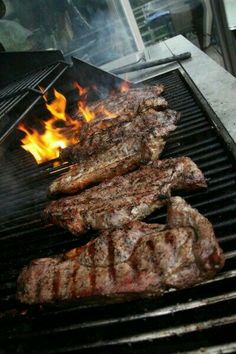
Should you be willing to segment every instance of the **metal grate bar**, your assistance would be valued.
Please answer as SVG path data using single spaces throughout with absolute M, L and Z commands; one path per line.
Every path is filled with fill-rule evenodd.
M 15 84 L 12 84 L 3 90 L 1 90 L 0 105 L 0 112 L 1 134 L 0 141 L 4 139 L 14 128 L 19 122 L 32 108 L 41 98 L 41 92 L 35 89 L 40 84 L 45 85 L 46 81 L 49 81 L 51 84 L 61 76 L 68 67 L 68 64 L 60 62 L 33 74 L 32 74 L 27 78 Z M 12 112 L 10 117 L 9 112 Z
M 104 346 L 120 344 L 127 343 L 135 343 L 144 341 L 146 342 L 151 341 L 155 339 L 174 336 L 188 333 L 197 331 L 200 327 L 201 331 L 205 330 L 209 328 L 216 327 L 233 323 L 236 321 L 236 315 L 220 318 L 213 320 L 191 324 L 184 326 L 175 327 L 171 329 L 164 330 L 157 332 L 146 333 L 141 335 L 137 335 L 133 337 L 122 338 L 117 341 L 108 341 L 104 342 L 102 341 L 87 345 L 77 346 L 76 349 L 83 349 L 95 347 L 98 348 Z
M 58 62 L 56 65 L 52 65 L 48 67 L 33 74 L 28 75 L 27 77 L 13 84 L 11 84 L 6 87 L 0 91 L 0 99 L 4 98 L 8 98 L 9 95 L 15 93 L 19 93 L 22 89 L 29 88 L 34 88 L 44 77 L 48 75 L 56 69 L 59 65 Z
M 201 352 L 205 354 L 226 354 L 235 353 L 236 351 L 236 342 L 234 342 L 227 344 L 218 346 L 214 346 L 209 348 L 207 347 L 203 347 L 201 348 Z M 194 351 L 189 351 L 185 353 L 188 354 L 196 354 L 196 352 Z
M 148 353 L 155 354 L 157 347 L 162 353 L 191 352 L 198 352 L 201 347 L 213 350 L 220 344 L 232 350 L 235 339 L 236 319 L 235 309 L 236 301 L 236 236 L 235 232 L 236 220 L 236 172 L 231 160 L 216 132 L 209 122 L 209 118 L 196 102 L 194 96 L 178 72 L 171 72 L 157 79 L 167 87 L 165 95 L 173 109 L 178 109 L 183 113 L 178 129 L 172 135 L 166 146 L 164 157 L 185 155 L 191 156 L 203 171 L 208 180 L 208 189 L 190 193 L 183 193 L 184 198 L 197 208 L 213 222 L 217 236 L 226 254 L 226 264 L 224 270 L 215 279 L 211 279 L 190 289 L 184 289 L 180 291 L 170 291 L 161 298 L 135 299 L 131 301 L 125 299 L 112 303 L 78 301 L 74 304 L 54 304 L 46 306 L 42 309 L 29 308 L 26 315 L 8 316 L 9 311 L 19 311 L 23 308 L 15 301 L 16 279 L 21 267 L 34 258 L 49 256 L 63 252 L 87 242 L 93 235 L 88 234 L 81 238 L 76 238 L 65 231 L 50 225 L 45 225 L 41 220 L 40 214 L 46 202 L 46 190 L 51 180 L 69 166 L 54 169 L 50 163 L 38 167 L 26 152 L 18 150 L 8 155 L 5 164 L 0 169 L 3 182 L 0 186 L 0 194 L 3 198 L 6 188 L 9 192 L 4 201 L 4 209 L 1 213 L 0 242 L 0 303 L 6 318 L 0 316 L 0 325 L 2 329 L 0 335 L 1 346 L 6 347 L 6 352 L 55 353 L 75 353 L 79 352 L 110 353 L 128 353 L 132 350 L 140 354 Z M 163 222 L 166 216 L 164 211 L 160 210 L 149 217 L 148 222 Z M 11 182 L 11 171 L 16 177 L 19 187 Z M 154 79 L 150 83 L 158 81 Z M 14 204 L 16 208 L 11 209 Z

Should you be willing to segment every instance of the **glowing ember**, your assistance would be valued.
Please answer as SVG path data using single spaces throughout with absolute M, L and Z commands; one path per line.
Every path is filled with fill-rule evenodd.
M 21 314 L 19 315 L 25 316 L 28 312 L 28 310 L 26 309 L 21 310 L 19 313 Z
M 126 81 L 125 81 L 121 84 L 120 88 L 120 92 L 127 92 L 128 91 L 130 87 L 130 83 Z
M 48 120 L 42 122 L 44 130 L 43 134 L 39 132 L 35 129 L 31 129 L 27 128 L 24 124 L 20 124 L 17 128 L 25 133 L 25 137 L 21 140 L 22 144 L 22 148 L 31 153 L 34 157 L 38 164 L 59 157 L 60 150 L 68 146 L 77 142 L 79 140 L 74 136 L 79 130 L 81 126 L 81 123 L 69 117 L 65 111 L 66 107 L 66 98 L 61 94 L 54 89 L 55 98 L 51 104 L 46 103 L 47 109 L 54 115 Z M 59 121 L 63 121 L 63 127 L 57 127 L 55 123 Z

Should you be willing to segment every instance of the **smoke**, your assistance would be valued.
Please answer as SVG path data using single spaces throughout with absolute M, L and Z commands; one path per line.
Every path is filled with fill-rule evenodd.
M 80 36 L 80 41 L 81 45 L 78 56 L 80 58 L 98 66 L 117 59 L 136 51 L 136 47 L 128 25 L 122 14 L 107 8 L 93 12 L 90 17 L 89 26 L 87 32 Z

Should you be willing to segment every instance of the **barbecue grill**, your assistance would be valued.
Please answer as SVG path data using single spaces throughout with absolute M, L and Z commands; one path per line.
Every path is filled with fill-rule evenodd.
M 182 112 L 182 118 L 176 131 L 172 133 L 162 156 L 165 157 L 190 156 L 203 171 L 208 181 L 208 190 L 182 194 L 189 203 L 196 208 L 213 223 L 218 240 L 225 253 L 226 265 L 216 278 L 205 282 L 192 288 L 179 291 L 170 291 L 160 298 L 106 300 L 96 298 L 67 303 L 61 303 L 39 306 L 26 306 L 18 303 L 15 298 L 17 277 L 21 268 L 31 260 L 40 257 L 45 257 L 64 252 L 87 242 L 95 234 L 89 234 L 79 239 L 59 228 L 42 222 L 41 213 L 46 203 L 48 186 L 53 179 L 69 166 L 53 167 L 53 162 L 37 165 L 32 156 L 23 150 L 17 140 L 18 134 L 8 126 L 4 126 L 4 137 L 11 131 L 2 144 L 1 155 L 1 176 L 0 193 L 2 200 L 0 239 L 0 310 L 0 352 L 7 353 L 117 353 L 184 353 L 202 352 L 207 353 L 232 353 L 236 351 L 235 331 L 236 327 L 236 290 L 235 286 L 236 274 L 236 236 L 235 232 L 236 216 L 236 175 L 234 147 L 231 143 L 231 139 L 224 130 L 223 135 L 218 130 L 217 118 L 199 94 L 183 67 L 179 67 L 144 81 L 143 84 L 163 83 L 166 88 L 164 95 L 172 109 Z M 65 87 L 67 77 L 62 70 L 57 78 L 42 74 L 47 87 Z M 2 95 L 14 92 L 14 97 L 19 97 L 17 89 L 23 87 L 24 92 L 31 92 L 32 81 L 27 79 L 10 84 L 14 91 L 1 91 Z M 147 222 L 163 222 L 165 218 L 165 210 L 160 210 L 148 217 Z M 91 73 L 95 70 L 99 78 L 104 73 L 104 81 L 116 86 L 119 79 L 102 72 L 93 67 Z M 28 108 L 21 112 L 25 118 L 35 105 L 38 111 L 40 96 L 37 92 L 37 102 L 28 101 Z M 73 68 L 66 68 L 79 77 L 79 67 L 87 70 L 88 66 L 75 60 Z M 30 78 L 40 77 L 42 69 L 32 72 Z M 34 85 L 41 84 L 38 79 Z

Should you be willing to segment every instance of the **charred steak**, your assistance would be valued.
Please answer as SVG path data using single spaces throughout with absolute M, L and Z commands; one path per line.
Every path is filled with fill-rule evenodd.
M 170 198 L 168 212 L 167 225 L 148 225 L 138 221 L 132 222 L 120 229 L 112 231 L 106 230 L 95 240 L 82 247 L 74 249 L 64 255 L 52 258 L 44 258 L 32 261 L 30 265 L 24 268 L 18 279 L 18 297 L 21 302 L 32 304 L 49 302 L 59 300 L 70 300 L 78 298 L 98 295 L 115 296 L 127 296 L 131 294 L 137 294 L 141 296 L 152 295 L 160 295 L 169 288 L 186 288 L 213 277 L 224 266 L 224 258 L 216 240 L 212 226 L 209 221 L 196 210 L 191 208 L 181 197 Z
M 168 110 L 164 112 L 146 112 L 129 122 L 121 122 L 115 126 L 110 127 L 105 130 L 98 130 L 97 134 L 91 135 L 83 142 L 71 148 L 70 155 L 73 160 L 82 159 L 80 162 L 72 166 L 68 171 L 53 182 L 49 188 L 49 195 L 54 196 L 60 194 L 72 194 L 85 188 L 90 185 L 118 175 L 122 175 L 133 170 L 143 163 L 154 159 L 158 159 L 165 145 L 165 142 L 170 132 L 176 129 L 176 124 L 181 116 L 176 112 Z
M 204 187 L 206 187 L 206 182 L 202 173 L 191 159 L 186 157 L 180 157 L 154 161 L 136 171 L 123 176 L 117 176 L 110 180 L 103 182 L 99 185 L 84 191 L 77 195 L 64 198 L 50 202 L 44 212 L 46 219 L 50 222 L 61 226 L 67 229 L 73 234 L 78 235 L 91 228 L 96 230 L 123 226 L 130 221 L 143 219 L 164 204 L 167 197 L 169 197 L 172 190 L 185 189 L 189 190 Z
M 137 168 L 142 164 L 150 160 L 154 155 L 157 159 L 165 146 L 165 140 L 161 137 L 156 138 L 152 136 L 147 140 L 144 135 L 137 138 L 133 137 L 126 140 L 95 156 L 92 156 L 85 160 L 71 166 L 67 172 L 63 174 L 54 181 L 52 183 L 49 187 L 48 194 L 53 197 L 63 194 L 74 194 L 84 189 L 89 186 L 113 177 L 123 175 Z
M 167 102 L 163 97 L 159 97 L 164 91 L 164 85 L 143 85 L 136 88 L 130 88 L 129 91 L 116 93 L 104 99 L 95 102 L 88 105 L 89 110 L 95 113 L 95 116 L 99 119 L 104 117 L 104 108 L 107 112 L 109 117 L 109 113 L 113 116 L 129 115 L 133 116 L 140 112 L 144 111 L 150 108 L 153 108 L 157 110 L 162 110 L 167 108 Z
M 71 146 L 63 150 L 62 149 L 61 158 L 73 162 L 77 162 L 87 158 L 92 155 L 96 155 L 100 152 L 110 148 L 110 147 L 119 143 L 130 137 L 139 135 L 143 132 L 147 132 L 156 134 L 159 136 L 165 136 L 167 137 L 170 132 L 176 129 L 176 124 L 180 118 L 180 114 L 171 110 L 167 110 L 163 112 L 157 112 L 153 110 L 148 110 L 148 111 L 135 117 L 131 120 L 121 119 L 112 119 L 117 123 L 102 129 L 99 127 L 92 134 L 88 133 L 80 143 Z
M 96 102 L 88 108 L 95 113 L 97 118 L 89 122 L 84 124 L 78 135 L 78 141 L 79 143 L 62 150 L 60 157 L 63 161 L 68 161 L 75 162 L 87 157 L 88 156 L 110 146 L 112 139 L 108 140 L 106 134 L 103 138 L 103 131 L 109 128 L 116 127 L 109 132 L 109 137 L 117 136 L 117 131 L 122 124 L 132 121 L 134 117 L 142 115 L 149 116 L 144 113 L 149 110 L 155 117 L 155 112 L 165 110 L 168 105 L 164 98 L 158 97 L 158 96 L 163 89 L 162 85 L 158 86 L 154 86 L 131 89 L 127 92 L 118 94 L 110 97 L 102 101 Z M 109 111 L 113 117 L 113 118 L 104 114 L 104 107 L 108 113 Z M 86 151 L 86 146 L 92 146 L 87 153 Z M 164 115 L 165 119 L 168 118 L 172 111 L 170 111 L 170 114 Z M 98 110 L 102 111 L 100 115 L 96 114 Z M 156 116 L 157 119 L 161 119 L 161 114 L 160 117 Z M 114 119 L 114 112 L 116 112 Z M 94 143 L 91 142 L 95 139 Z

